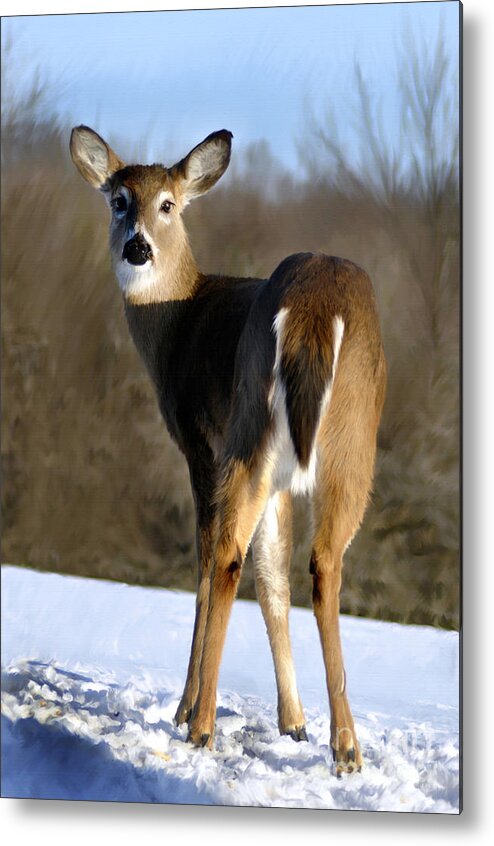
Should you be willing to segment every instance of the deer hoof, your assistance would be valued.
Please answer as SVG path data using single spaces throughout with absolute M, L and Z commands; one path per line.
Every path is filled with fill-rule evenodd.
M 333 746 L 332 749 L 333 761 L 335 765 L 336 778 L 341 779 L 343 773 L 350 774 L 354 772 L 361 772 L 362 766 L 362 761 L 360 751 L 354 747 L 351 747 L 346 750 L 336 750 Z
M 296 742 L 304 741 L 308 742 L 308 738 L 305 726 L 301 726 L 301 727 L 288 730 L 284 733 L 289 736 Z
M 192 708 L 186 706 L 180 703 L 174 718 L 174 722 L 177 727 L 181 725 L 189 722 L 192 712 Z
M 211 733 L 204 733 L 197 735 L 191 730 L 190 730 L 187 738 L 187 742 L 191 744 L 197 748 L 207 748 L 211 749 L 213 744 L 213 739 Z

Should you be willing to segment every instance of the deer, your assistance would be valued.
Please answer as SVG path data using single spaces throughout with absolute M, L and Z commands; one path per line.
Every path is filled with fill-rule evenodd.
M 349 260 L 320 253 L 297 253 L 284 258 L 268 279 L 203 274 L 196 265 L 182 215 L 188 204 L 215 186 L 229 165 L 233 135 L 225 129 L 211 133 L 176 164 L 125 164 L 97 132 L 82 124 L 71 131 L 70 156 L 83 178 L 103 195 L 110 210 L 109 242 L 112 266 L 123 296 L 123 305 L 130 333 L 152 381 L 165 426 L 187 461 L 195 509 L 198 576 L 194 627 L 185 687 L 174 719 L 177 725 L 188 723 L 188 741 L 195 746 L 213 749 L 219 668 L 230 615 L 247 553 L 252 546 L 256 591 L 267 631 L 275 670 L 279 732 L 298 742 L 308 740 L 304 711 L 298 691 L 289 632 L 289 574 L 292 544 L 292 504 L 294 496 L 305 496 L 311 503 L 312 551 L 308 568 L 312 581 L 312 601 L 322 649 L 330 711 L 330 745 L 337 776 L 362 769 L 362 756 L 347 695 L 339 622 L 343 555 L 362 522 L 372 486 L 378 428 L 385 395 L 386 368 L 374 290 L 366 272 Z

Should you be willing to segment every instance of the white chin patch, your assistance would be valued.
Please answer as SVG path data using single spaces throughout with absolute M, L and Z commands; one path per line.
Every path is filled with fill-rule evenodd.
M 140 294 L 155 286 L 157 282 L 157 275 L 155 267 L 151 259 L 142 265 L 133 265 L 125 260 L 120 260 L 114 264 L 114 270 L 121 290 L 127 295 L 135 295 Z

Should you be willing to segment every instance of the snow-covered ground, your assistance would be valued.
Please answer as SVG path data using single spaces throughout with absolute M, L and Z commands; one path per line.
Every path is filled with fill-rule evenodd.
M 309 743 L 297 743 L 277 733 L 275 680 L 264 624 L 257 603 L 235 602 L 221 669 L 214 752 L 192 748 L 185 743 L 186 728 L 176 728 L 172 722 L 184 682 L 194 615 L 194 597 L 188 594 L 36 572 L 13 567 L 2 567 L 2 796 L 187 803 L 458 813 L 459 809 L 459 646 L 457 633 L 344 617 L 341 621 L 349 693 L 365 763 L 362 773 L 335 779 L 329 749 L 329 716 L 321 654 L 315 620 L 308 609 L 291 610 L 292 640 L 301 696 L 305 706 Z

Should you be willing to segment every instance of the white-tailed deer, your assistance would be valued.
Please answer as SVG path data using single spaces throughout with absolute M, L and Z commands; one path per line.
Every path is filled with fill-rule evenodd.
M 349 261 L 321 254 L 296 254 L 284 259 L 268 280 L 201 274 L 194 260 L 181 216 L 187 202 L 209 190 L 229 166 L 232 133 L 224 130 L 213 133 L 170 169 L 161 165 L 125 165 L 98 134 L 82 125 L 73 130 L 70 145 L 72 158 L 83 177 L 103 194 L 111 210 L 110 245 L 113 267 L 123 293 L 130 331 L 156 389 L 160 409 L 170 433 L 187 459 L 197 515 L 198 588 L 195 623 L 187 679 L 175 721 L 189 723 L 189 739 L 194 745 L 213 746 L 218 672 L 230 613 L 245 556 L 252 541 L 257 593 L 269 636 L 277 681 L 279 730 L 297 740 L 306 740 L 305 719 L 297 688 L 289 638 L 289 565 L 291 553 L 291 495 L 309 495 L 313 506 L 313 543 L 309 569 L 313 580 L 313 603 L 322 645 L 331 714 L 331 742 L 337 773 L 360 768 L 362 761 L 347 696 L 339 629 L 339 598 L 343 555 L 362 520 L 372 480 L 377 431 L 385 391 L 385 364 L 372 286 L 366 273 Z

